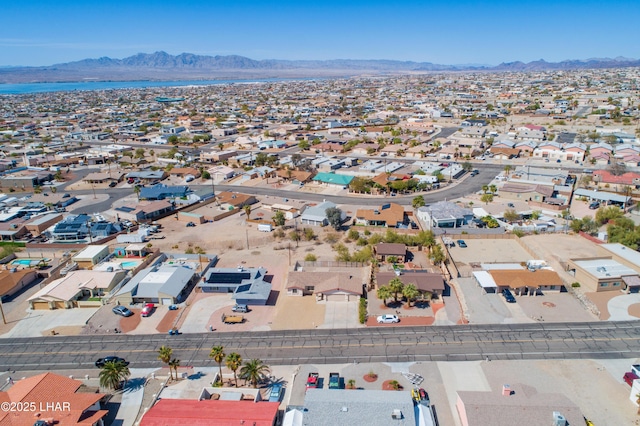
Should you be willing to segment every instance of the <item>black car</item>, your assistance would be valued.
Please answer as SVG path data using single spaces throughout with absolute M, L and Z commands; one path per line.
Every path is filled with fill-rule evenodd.
M 507 303 L 515 303 L 516 301 L 515 297 L 513 295 L 509 289 L 504 289 L 502 292 L 503 295 Z
M 114 314 L 120 315 L 124 317 L 128 317 L 133 315 L 133 311 L 132 313 L 127 307 L 120 305 L 116 305 L 112 310 Z
M 113 363 L 120 362 L 127 366 L 129 365 L 129 362 L 122 358 L 115 356 L 108 356 L 103 358 L 99 358 L 95 363 L 96 367 L 100 368 L 104 367 L 106 363 L 113 362 Z
M 109 187 L 111 187 L 112 188 L 117 186 L 117 182 L 113 181 L 109 183 Z

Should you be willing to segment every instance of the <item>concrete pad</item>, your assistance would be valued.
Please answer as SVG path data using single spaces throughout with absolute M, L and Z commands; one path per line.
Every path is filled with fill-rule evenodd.
M 226 307 L 231 308 L 234 304 L 230 293 L 226 293 L 224 294 L 214 294 L 196 301 L 193 305 L 190 306 L 186 317 L 183 321 L 180 327 L 180 331 L 184 333 L 201 333 L 209 330 L 210 317 L 212 312 Z
M 626 294 L 615 297 L 608 302 L 607 306 L 610 316 L 608 320 L 611 321 L 618 321 L 637 320 L 638 318 L 629 314 L 629 307 L 634 304 L 640 303 L 640 293 L 633 294 Z
M 364 325 L 360 324 L 358 318 L 358 307 L 359 303 L 358 301 L 340 302 L 335 302 L 329 301 L 325 303 L 325 316 L 324 323 L 317 328 L 350 328 L 363 327 Z
M 84 326 L 91 317 L 97 312 L 99 308 L 76 308 L 72 309 L 46 310 L 28 310 L 24 318 L 20 319 L 11 330 L 1 336 L 5 338 L 16 337 L 42 337 L 42 332 L 46 330 L 53 330 L 57 327 Z

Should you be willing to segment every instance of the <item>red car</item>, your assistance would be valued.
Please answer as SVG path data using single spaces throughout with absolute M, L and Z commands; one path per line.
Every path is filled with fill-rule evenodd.
M 152 312 L 154 308 L 155 307 L 153 303 L 149 303 L 145 305 L 141 311 L 141 316 L 144 317 L 148 317 Z

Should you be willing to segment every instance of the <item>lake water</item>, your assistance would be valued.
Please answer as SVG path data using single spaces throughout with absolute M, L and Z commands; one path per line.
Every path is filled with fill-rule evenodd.
M 87 91 L 140 88 L 165 87 L 198 86 L 229 84 L 271 82 L 314 80 L 313 79 L 266 79 L 244 80 L 188 80 L 166 81 L 95 81 L 78 82 L 58 83 L 36 83 L 14 84 L 0 84 L 0 95 L 12 95 L 68 91 Z

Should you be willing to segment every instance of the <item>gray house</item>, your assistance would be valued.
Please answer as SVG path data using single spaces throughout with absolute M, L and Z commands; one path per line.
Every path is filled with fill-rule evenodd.
M 326 214 L 326 210 L 330 208 L 334 208 L 338 206 L 330 201 L 325 201 L 317 205 L 309 207 L 305 209 L 301 216 L 302 224 L 317 226 L 325 226 L 329 224 Z M 344 219 L 344 211 L 343 213 L 343 221 Z
M 121 288 L 116 295 L 116 299 L 119 304 L 126 305 L 133 303 L 157 303 L 165 305 L 169 305 L 182 302 L 186 299 L 198 278 L 195 270 L 187 266 L 178 264 L 177 266 L 169 265 L 157 265 L 144 269 L 136 274 L 132 279 Z
M 233 293 L 232 297 L 238 304 L 257 305 L 265 305 L 270 295 L 272 286 L 270 282 L 265 281 L 266 269 L 261 267 L 257 268 L 245 268 L 241 266 L 237 268 L 211 268 L 207 270 L 204 276 L 198 285 L 204 292 L 214 292 Z

